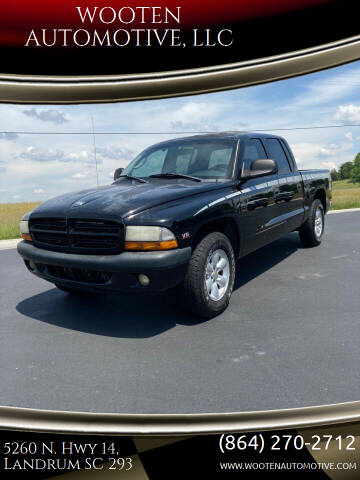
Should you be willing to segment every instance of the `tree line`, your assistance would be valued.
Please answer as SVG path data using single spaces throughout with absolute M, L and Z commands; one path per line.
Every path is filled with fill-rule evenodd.
M 360 183 L 360 153 L 358 153 L 353 161 L 348 161 L 344 163 L 340 166 L 338 170 L 333 168 L 331 171 L 331 177 L 333 181 L 349 179 L 353 182 Z

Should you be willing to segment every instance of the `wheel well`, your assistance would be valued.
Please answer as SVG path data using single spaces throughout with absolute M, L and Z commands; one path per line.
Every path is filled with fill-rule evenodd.
M 324 212 L 326 212 L 327 206 L 326 198 L 326 194 L 324 190 L 322 189 L 320 189 L 316 191 L 314 198 L 314 200 L 317 199 L 319 199 L 322 203 L 324 210 Z
M 196 234 L 193 246 L 194 247 L 207 235 L 213 232 L 218 231 L 222 233 L 227 236 L 233 248 L 235 257 L 236 258 L 238 257 L 240 250 L 240 238 L 239 234 L 238 229 L 234 220 L 227 218 L 209 222 L 201 227 Z

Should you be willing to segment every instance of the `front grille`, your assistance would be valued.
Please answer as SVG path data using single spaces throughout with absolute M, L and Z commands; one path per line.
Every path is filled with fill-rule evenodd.
M 36 218 L 30 220 L 29 227 L 35 246 L 52 250 L 67 251 L 82 253 L 106 254 L 122 252 L 124 237 L 124 228 L 122 224 L 118 222 L 110 220 L 92 219 L 51 218 Z
M 36 268 L 42 273 L 49 275 L 57 279 L 62 279 L 80 282 L 84 283 L 97 284 L 104 284 L 110 281 L 112 276 L 112 272 L 103 272 L 84 269 L 73 268 L 42 264 L 36 264 Z

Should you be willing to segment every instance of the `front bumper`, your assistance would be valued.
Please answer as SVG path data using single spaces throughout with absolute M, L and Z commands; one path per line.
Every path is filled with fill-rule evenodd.
M 91 291 L 96 290 L 130 292 L 151 292 L 164 291 L 177 285 L 183 280 L 191 254 L 191 247 L 164 251 L 136 252 L 125 252 L 115 255 L 90 255 L 66 253 L 51 251 L 38 248 L 29 242 L 21 241 L 16 248 L 21 256 L 30 272 L 42 278 L 56 284 Z M 150 284 L 146 288 L 138 282 L 138 274 L 145 274 L 150 278 Z

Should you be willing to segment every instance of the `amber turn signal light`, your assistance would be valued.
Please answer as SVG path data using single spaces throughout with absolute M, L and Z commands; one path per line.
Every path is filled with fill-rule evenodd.
M 32 238 L 30 234 L 28 233 L 21 233 L 21 237 L 26 241 L 30 241 L 31 243 L 32 239 Z
M 171 240 L 163 241 L 142 241 L 144 242 L 138 241 L 129 241 L 125 242 L 125 250 L 134 251 L 145 251 L 164 250 L 168 250 L 178 248 L 178 244 L 176 239 Z

